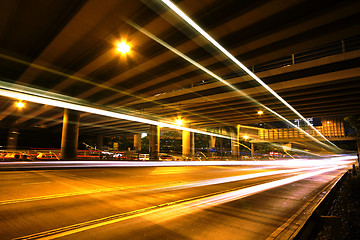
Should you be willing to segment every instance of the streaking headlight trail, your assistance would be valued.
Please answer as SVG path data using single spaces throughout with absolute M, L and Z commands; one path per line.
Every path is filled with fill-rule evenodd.
M 204 37 L 223 53 L 237 65 L 255 80 L 260 84 L 286 106 L 298 116 L 309 126 L 326 141 L 334 147 L 337 148 L 337 146 L 331 142 L 326 138 L 313 126 L 309 122 L 306 118 L 305 118 L 280 96 L 245 66 L 215 40 L 206 32 L 181 10 L 173 3 L 169 0 L 160 0 L 164 3 L 170 8 L 179 16 L 184 20 Z M 232 86 L 232 85 L 225 81 L 221 81 L 227 85 Z
M 159 125 L 170 128 L 175 129 L 182 130 L 208 135 L 214 136 L 222 138 L 231 139 L 230 137 L 218 134 L 211 133 L 195 129 L 183 127 L 153 120 L 142 118 L 120 113 L 94 108 L 92 107 L 79 105 L 71 102 L 66 102 L 62 101 L 29 94 L 20 92 L 13 90 L 0 89 L 0 95 L 6 97 L 24 100 L 26 101 L 58 107 L 63 108 L 84 112 L 105 116 L 110 117 L 132 121 L 154 125 Z
M 208 74 L 224 84 L 231 88 L 242 96 L 243 96 L 249 99 L 254 102 L 284 121 L 291 126 L 295 128 L 299 131 L 305 134 L 305 135 L 321 145 L 328 147 L 329 146 L 320 141 L 307 132 L 302 129 L 275 111 L 259 102 L 242 92 L 242 91 L 231 84 L 200 64 L 176 49 L 157 37 L 153 34 L 142 28 L 138 25 L 130 20 L 126 20 L 129 25 L 130 25 L 150 38 L 168 49 L 184 59 Z M 328 141 L 325 137 L 324 140 Z M 337 148 L 335 145 L 330 142 L 333 145 Z
M 136 210 L 129 212 L 121 213 L 101 218 L 64 227 L 34 234 L 23 237 L 22 239 L 50 239 L 54 239 L 67 236 L 112 224 L 140 217 L 145 219 L 153 223 L 168 221 L 189 214 L 223 204 L 244 198 L 258 193 L 305 179 L 348 167 L 345 165 L 339 165 L 341 166 L 336 166 L 309 172 L 265 183 L 259 184 L 254 186 L 242 188 L 237 190 L 234 189 L 227 192 L 220 192 L 169 202 Z

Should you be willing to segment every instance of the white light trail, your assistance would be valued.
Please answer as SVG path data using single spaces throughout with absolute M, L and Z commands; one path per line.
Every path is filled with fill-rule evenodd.
M 211 71 L 204 67 L 200 64 L 195 61 L 176 49 L 171 46 L 165 42 L 158 38 L 154 35 L 146 30 L 135 23 L 129 20 L 127 20 L 128 24 L 132 26 L 144 34 L 152 39 L 165 47 L 173 52 L 179 56 L 183 58 L 192 64 L 205 72 L 211 76 L 215 78 L 235 90 L 237 90 L 235 87 Z
M 110 117 L 148 124 L 155 125 L 161 125 L 164 127 L 175 129 L 182 130 L 208 135 L 214 136 L 222 138 L 231 139 L 230 137 L 218 134 L 211 133 L 195 129 L 188 128 L 170 124 L 168 123 L 151 120 L 119 113 L 95 108 L 62 101 L 38 96 L 31 95 L 27 93 L 18 92 L 13 90 L 0 89 L 0 96 L 8 97 L 10 98 L 23 100 L 36 103 L 43 104 L 56 107 L 65 108 L 73 110 L 95 114 Z M 36 91 L 33 92 L 36 94 Z
M 162 190 L 175 190 L 194 187 L 208 186 L 209 185 L 222 184 L 226 183 L 239 181 L 252 179 L 262 177 L 284 174 L 296 173 L 306 171 L 314 170 L 324 168 L 328 168 L 328 166 L 323 165 L 321 166 L 312 167 L 304 168 L 299 168 L 287 170 L 280 170 L 264 172 L 255 173 L 236 176 L 227 177 L 212 179 L 197 181 L 192 183 L 184 184 L 183 184 L 176 186 L 163 187 Z
M 281 170 L 268 171 L 249 174 L 218 178 L 202 180 L 191 182 L 170 183 L 168 187 L 163 185 L 159 188 L 153 188 L 150 190 L 175 191 L 173 190 L 186 189 L 196 187 L 200 187 L 212 185 L 221 184 L 251 179 L 282 174 L 291 174 L 298 173 L 306 171 L 312 171 L 317 170 L 323 168 L 328 168 L 329 165 L 324 164 L 321 166 L 316 166 L 312 167 L 300 168 Z M 75 192 L 71 192 L 63 194 L 58 194 L 42 196 L 26 198 L 4 200 L 0 201 L 0 205 L 4 205 L 23 202 L 29 202 L 47 199 L 53 199 L 74 196 L 85 195 L 97 193 L 111 192 L 115 191 L 124 190 L 124 187 L 115 187 L 113 188 L 106 188 L 98 189 L 87 191 Z M 67 165 L 61 165 L 65 162 L 50 162 L 50 164 L 47 162 L 36 162 L 45 168 L 49 168 L 52 163 L 56 163 L 62 167 L 71 167 L 73 168 L 81 165 L 69 163 L 70 162 L 64 163 Z M 241 169 L 242 171 L 259 170 L 267 169 L 270 167 L 258 167 L 256 168 L 249 168 Z M 33 163 L 25 162 L 17 162 L 13 164 L 19 169 L 19 165 L 29 165 L 33 166 Z M 104 162 L 101 162 L 101 164 L 97 163 L 96 167 L 97 166 L 104 166 Z M 82 164 L 85 162 L 77 162 Z M 0 162 L 0 166 L 4 164 Z M 4 163 L 7 165 L 10 165 L 8 163 Z M 94 164 L 89 164 L 92 166 Z
M 322 138 L 335 147 L 338 148 L 336 145 L 331 142 L 326 138 L 313 126 L 295 109 L 280 96 L 245 66 L 215 40 L 198 25 L 172 2 L 168 0 L 160 0 L 163 2 L 177 14 L 195 29 L 203 36 L 222 52 L 236 64 L 247 73 L 255 80 L 263 86 L 267 90 L 272 94 L 280 101 L 297 115 L 309 126 L 322 137 Z M 231 85 L 225 81 L 227 86 Z
M 329 168 L 320 170 L 308 173 L 306 173 L 287 178 L 266 183 L 234 191 L 227 193 L 221 194 L 196 201 L 189 203 L 195 206 L 200 206 L 201 208 L 208 207 L 221 204 L 239 199 L 261 192 L 278 187 L 291 183 L 311 177 L 316 176 L 328 172 L 343 168 L 346 168 L 346 166 L 337 166 Z
M 172 202 L 137 210 L 123 214 L 118 214 L 77 224 L 30 235 L 23 237 L 23 239 L 33 238 L 40 239 L 53 239 L 67 236 L 112 224 L 139 217 L 144 218 L 152 223 L 163 222 L 188 214 L 193 214 L 194 212 L 212 207 L 229 202 L 241 199 L 261 192 L 288 184 L 311 177 L 343 168 L 343 166 L 338 166 L 313 172 L 302 174 L 287 178 L 253 186 L 237 190 L 210 196 L 203 196 L 197 199 L 191 198 Z
M 143 162 L 123 161 L 70 161 L 72 162 L 64 161 L 47 161 L 45 166 L 43 162 L 0 162 L 0 167 L 13 165 L 19 168 L 28 165 L 32 167 L 42 167 L 40 166 L 49 167 L 164 167 L 187 166 L 264 166 L 297 168 L 304 167 L 322 167 L 340 165 L 350 165 L 356 162 L 357 157 L 352 155 L 348 156 L 331 157 L 327 159 L 318 159 L 314 160 L 302 159 L 277 160 L 267 161 L 171 161 L 157 162 L 147 161 Z
M 186 60 L 192 64 L 205 72 L 211 76 L 225 84 L 237 92 L 238 92 L 242 95 L 245 96 L 258 104 L 265 109 L 284 121 L 293 127 L 304 133 L 307 136 L 316 142 L 317 142 L 321 145 L 328 147 L 329 146 L 324 143 L 323 143 L 314 137 L 310 134 L 294 124 L 284 117 L 278 113 L 247 95 L 243 93 L 243 92 L 214 73 L 195 61 L 184 54 L 178 50 L 168 44 L 151 33 L 141 27 L 135 23 L 129 20 L 126 20 L 128 24 L 135 28 L 147 36 L 165 47 L 179 56 Z M 236 138 L 232 138 L 232 140 L 236 140 Z

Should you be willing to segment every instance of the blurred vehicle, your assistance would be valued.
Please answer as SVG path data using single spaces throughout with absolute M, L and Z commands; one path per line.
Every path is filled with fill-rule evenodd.
M 149 159 L 149 154 L 140 154 L 139 156 L 139 160 L 144 161 L 148 161 Z
M 112 156 L 112 157 L 116 159 L 120 159 L 125 158 L 125 154 L 122 152 L 114 152 Z
M 59 156 L 54 153 L 50 153 L 52 152 L 48 153 L 39 153 L 35 158 L 39 160 L 59 160 Z
M 159 160 L 162 161 L 172 161 L 177 159 L 173 156 L 166 154 L 159 154 Z
M 117 152 L 103 151 L 99 151 L 99 153 L 96 153 L 100 159 L 105 160 L 126 160 L 126 157 L 124 152 Z M 92 151 L 90 152 L 95 152 L 93 151 Z

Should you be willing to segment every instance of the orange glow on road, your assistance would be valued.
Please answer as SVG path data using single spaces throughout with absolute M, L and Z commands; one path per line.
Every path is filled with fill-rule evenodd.
M 340 176 L 342 171 L 345 171 L 349 160 L 353 160 L 352 156 L 344 156 L 342 157 L 335 157 L 328 160 L 321 160 L 307 161 L 304 159 L 301 161 L 287 161 L 289 162 L 298 162 L 295 166 L 302 163 L 306 165 L 314 165 L 317 167 L 300 169 L 296 167 L 290 170 L 281 170 L 272 172 L 266 172 L 207 180 L 190 183 L 186 183 L 178 186 L 169 187 L 165 190 L 175 190 L 179 188 L 195 187 L 234 181 L 239 181 L 247 179 L 275 174 L 279 174 L 290 173 L 290 176 L 284 176 L 284 178 L 254 185 L 245 187 L 234 188 L 228 191 L 221 191 L 213 193 L 174 201 L 148 207 L 124 213 L 117 214 L 94 220 L 89 221 L 74 225 L 59 228 L 48 231 L 26 236 L 28 238 L 32 237 L 45 236 L 46 239 L 53 239 L 67 236 L 97 228 L 135 218 L 141 217 L 152 223 L 156 223 L 165 222 L 183 216 L 226 203 L 238 200 L 258 193 L 317 176 L 319 179 L 323 177 L 332 178 Z M 284 164 L 286 161 L 258 161 L 263 165 L 267 165 L 271 162 Z M 174 166 L 179 162 L 173 162 Z M 253 164 L 256 162 L 252 161 L 249 163 Z M 223 161 L 222 165 L 227 165 Z M 213 161 L 211 165 L 215 165 Z

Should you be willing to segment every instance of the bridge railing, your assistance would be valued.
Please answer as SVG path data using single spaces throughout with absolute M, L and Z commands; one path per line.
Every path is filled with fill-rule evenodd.
M 252 66 L 249 68 L 254 72 L 260 72 L 272 69 L 279 68 L 292 65 L 298 63 L 309 61 L 333 55 L 356 50 L 360 49 L 360 35 L 354 37 L 335 42 L 304 51 L 285 56 L 280 58 L 276 59 L 263 63 Z M 207 79 L 201 81 L 185 87 L 185 88 L 189 88 L 206 84 L 212 83 L 216 81 L 215 79 Z M 221 76 L 226 79 L 238 77 L 246 75 L 245 71 L 241 71 Z

